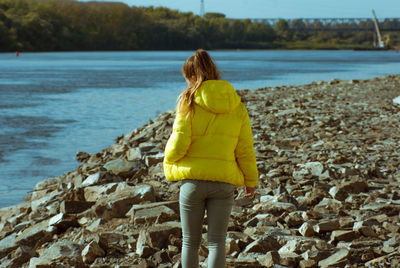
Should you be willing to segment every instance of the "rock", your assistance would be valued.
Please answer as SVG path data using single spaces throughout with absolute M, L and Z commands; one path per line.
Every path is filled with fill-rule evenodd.
M 352 181 L 343 183 L 339 186 L 340 190 L 344 191 L 344 192 L 356 194 L 369 191 L 368 190 L 368 186 L 367 182 L 361 180 L 361 181 L 356 180 L 352 180 Z
M 325 259 L 333 254 L 332 253 L 332 252 L 328 250 L 319 250 L 321 249 L 311 248 L 313 249 L 309 249 L 302 253 L 301 255 L 304 260 L 313 260 L 317 263 L 321 260 Z
M 107 254 L 108 255 L 116 253 L 117 254 L 125 254 L 129 252 L 132 243 L 136 243 L 132 236 L 127 236 L 129 235 L 134 235 L 132 234 L 126 234 L 120 233 L 116 231 L 112 231 L 108 232 L 102 232 L 98 234 L 97 241 L 96 241 L 99 245 Z
M 17 268 L 22 267 L 22 265 L 29 261 L 32 257 L 36 257 L 37 255 L 37 253 L 29 247 L 25 246 L 19 246 L 11 255 L 10 261 L 7 265 L 7 267 L 12 268 Z
M 340 228 L 340 225 L 338 220 L 325 220 L 320 222 L 314 226 L 314 230 L 318 233 L 326 232 L 336 230 Z
M 226 255 L 234 255 L 235 253 L 238 254 L 241 250 L 238 243 L 238 240 L 230 238 L 227 238 L 226 241 Z
M 107 171 L 111 172 L 116 175 L 118 175 L 130 172 L 133 168 L 135 164 L 133 163 L 135 162 L 128 161 L 124 159 L 119 158 L 108 162 L 104 165 L 104 167 Z
M 330 188 L 329 193 L 334 199 L 341 201 L 343 201 L 348 197 L 349 193 L 346 191 L 337 186 L 333 186 L 335 187 Z
M 280 264 L 280 256 L 278 252 L 276 251 L 268 251 L 266 255 L 259 258 L 259 263 L 264 267 L 274 267 L 274 265 L 279 264 Z
M 139 144 L 139 147 L 141 154 L 145 154 L 149 152 L 155 148 L 156 148 L 156 145 L 154 143 L 150 142 L 144 142 Z
M 169 256 L 167 251 L 165 250 L 160 250 L 162 251 L 157 251 L 151 258 L 151 260 L 155 266 L 159 265 L 163 263 L 169 263 L 171 260 Z
M 120 182 L 122 179 L 119 177 L 109 173 L 105 172 L 99 172 L 88 176 L 82 183 L 79 187 L 84 187 L 91 186 L 108 183 L 113 182 Z
M 35 249 L 44 243 L 52 240 L 52 236 L 57 232 L 57 228 L 56 227 L 51 225 L 49 227 L 49 221 L 45 220 L 26 229 L 20 234 L 17 237 L 15 241 L 17 245 L 23 246 L 28 246 Z
M 52 267 L 58 267 L 62 266 L 82 268 L 86 267 L 83 262 L 81 255 L 82 246 L 73 242 L 65 240 L 61 240 L 53 244 L 48 248 L 38 257 L 32 258 L 30 259 L 29 268 Z
M 227 258 L 226 263 L 228 268 L 229 267 L 233 267 L 250 268 L 260 268 L 262 267 L 256 259 L 249 257 L 251 258 L 247 258 L 243 257 L 245 258 Z
M 96 232 L 96 231 L 99 227 L 101 225 L 102 219 L 100 218 L 98 219 L 97 219 L 90 224 L 90 225 L 86 227 L 86 231 L 87 230 L 91 232 Z
M 16 242 L 17 235 L 15 234 L 11 234 L 0 240 L 0 258 L 1 258 L 7 255 L 8 253 L 12 251 L 18 247 L 16 243 L 17 241 Z
M 174 211 L 178 214 L 179 214 L 179 202 L 176 200 L 172 200 L 174 201 L 155 202 L 144 204 L 137 204 L 133 205 L 129 211 L 126 214 L 127 217 L 134 217 L 135 213 L 141 210 L 146 209 L 150 209 L 161 206 L 165 206 L 172 209 Z
M 78 224 L 76 218 L 73 217 L 65 214 L 64 213 L 60 213 L 52 217 L 48 220 L 48 225 L 57 227 L 57 230 L 59 233 L 64 231 L 68 229 L 70 227 L 74 227 L 78 226 Z
M 126 157 L 128 161 L 132 161 L 137 159 L 141 159 L 142 157 L 141 153 L 139 149 L 140 148 L 131 148 L 127 151 L 126 156 Z
M 299 263 L 299 267 L 302 268 L 315 268 L 317 267 L 317 263 L 313 260 L 301 260 Z
M 53 190 L 56 188 L 60 181 L 61 180 L 60 177 L 51 177 L 38 182 L 34 188 L 35 191 L 45 190 L 49 189 L 49 188 Z
M 281 247 L 280 245 L 274 238 L 270 237 L 266 237 L 263 239 L 258 239 L 247 245 L 245 249 L 243 251 L 245 254 L 254 252 L 257 253 L 264 253 L 268 251 L 272 251 L 277 250 Z
M 358 222 L 354 223 L 353 230 L 354 231 L 358 232 L 363 235 L 367 237 L 373 237 L 377 236 L 373 228 L 366 223 L 367 222 L 362 221 L 360 222 Z
M 112 194 L 96 203 L 95 207 L 95 211 L 97 216 L 107 220 L 112 218 L 116 218 L 125 217 L 125 214 L 131 209 L 132 205 L 147 201 L 154 202 L 155 200 L 155 195 L 153 187 L 149 185 L 139 185 L 134 187 L 127 187 L 126 189 L 119 191 L 117 190 Z
M 166 206 L 158 206 L 152 208 L 144 209 L 136 211 L 133 217 L 133 221 L 135 225 L 143 224 L 147 223 L 148 224 L 161 223 L 169 221 L 173 221 L 178 219 L 178 216 L 175 211 L 170 208 Z
M 302 224 L 298 231 L 299 231 L 300 234 L 306 237 L 309 237 L 314 235 L 314 230 L 313 226 L 312 226 L 308 223 L 306 222 Z
M 328 212 L 338 213 L 339 211 L 342 207 L 342 203 L 340 201 L 333 199 L 325 198 L 315 206 L 313 210 L 317 212 L 324 213 L 330 213 Z
M 150 244 L 151 243 L 149 235 L 147 231 L 145 230 L 141 230 L 138 237 L 136 247 L 136 253 L 142 258 L 146 258 L 154 254 L 157 250 L 151 247 Z
M 90 157 L 90 155 L 88 153 L 84 152 L 77 152 L 76 156 L 76 160 L 79 162 L 83 162 L 87 161 Z
M 265 203 L 260 203 L 254 206 L 254 209 L 263 212 L 267 212 L 274 215 L 280 215 L 284 212 L 292 212 L 296 210 L 297 209 L 296 206 L 291 203 L 279 202 L 263 202 Z
M 302 212 L 298 211 L 293 211 L 295 212 L 291 212 L 285 217 L 284 221 L 288 224 L 289 227 L 293 228 L 297 228 L 303 224 Z
M 181 235 L 181 224 L 178 222 L 166 222 L 162 224 L 156 224 L 147 228 L 147 230 L 149 238 L 149 244 L 152 248 L 156 249 L 160 249 L 167 248 L 168 244 L 168 240 L 171 235 L 176 237 L 180 237 Z
M 286 239 L 282 239 L 282 241 L 286 241 L 285 245 L 280 248 L 278 252 L 280 253 L 278 254 L 293 253 L 300 253 L 312 248 L 314 245 L 315 247 L 318 240 L 310 239 L 306 239 L 302 237 L 294 236 L 293 237 L 289 237 Z
M 105 254 L 104 250 L 100 247 L 96 241 L 92 241 L 82 250 L 81 254 L 83 262 L 87 264 L 91 264 L 97 257 L 101 257 L 105 256 Z
M 245 222 L 243 226 L 246 227 L 250 226 L 254 227 L 258 225 L 258 224 L 267 225 L 274 225 L 275 223 L 271 221 L 273 218 L 274 217 L 270 214 L 258 214 L 246 222 Z
M 50 194 L 39 199 L 33 200 L 31 203 L 31 207 L 32 211 L 36 211 L 40 208 L 43 208 L 57 201 L 57 198 L 61 197 L 62 193 L 63 192 L 55 192 L 51 194 Z
M 298 254 L 291 252 L 292 253 L 287 252 L 285 253 L 279 253 L 280 257 L 280 265 L 281 265 L 289 267 L 297 267 L 300 260 L 300 256 Z
M 331 79 L 333 80 L 329 81 L 329 85 L 335 85 L 340 83 L 342 81 L 338 79 Z
M 342 248 L 329 257 L 325 259 L 318 262 L 318 266 L 323 268 L 326 267 L 332 267 L 330 266 L 339 267 L 343 267 L 347 264 L 348 260 L 347 259 L 350 253 L 350 252 L 348 249 Z
M 164 153 L 158 153 L 160 154 L 150 155 L 145 157 L 145 162 L 146 166 L 150 167 L 155 165 L 161 162 L 163 162 L 164 157 Z
M 400 105 L 400 96 L 397 97 L 393 99 L 393 103 L 396 104 Z
M 308 169 L 311 174 L 320 178 L 321 179 L 329 178 L 329 172 L 327 171 L 324 172 L 324 167 L 322 163 L 318 162 L 309 162 L 304 165 L 305 168 Z
M 117 189 L 118 183 L 109 183 L 102 185 L 85 187 L 84 190 L 84 196 L 86 201 L 89 202 L 95 202 L 101 198 L 102 196 L 111 194 L 112 193 Z
M 62 201 L 61 203 L 60 210 L 62 213 L 69 214 L 75 214 L 80 213 L 90 208 L 95 202 L 76 201 Z
M 399 255 L 399 252 L 392 252 L 392 253 L 376 258 L 369 261 L 365 263 L 365 266 L 370 267 L 375 264 L 379 263 L 391 257 L 391 256 L 398 255 Z
M 331 240 L 332 242 L 341 241 L 351 241 L 359 237 L 359 233 L 351 230 L 350 231 L 342 230 L 336 230 L 331 233 Z

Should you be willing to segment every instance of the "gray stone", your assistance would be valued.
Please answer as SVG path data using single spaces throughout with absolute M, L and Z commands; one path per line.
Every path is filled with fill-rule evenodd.
M 153 166 L 161 162 L 163 162 L 164 157 L 164 153 L 158 153 L 160 154 L 150 155 L 145 157 L 145 163 L 147 167 Z
M 62 192 L 55 192 L 53 193 L 38 199 L 32 201 L 31 203 L 31 207 L 32 211 L 36 211 L 41 207 L 45 207 L 52 203 L 56 202 L 56 198 L 61 196 L 62 194 Z
M 122 173 L 126 173 L 132 170 L 135 164 L 134 162 L 128 161 L 124 159 L 119 158 L 108 162 L 104 165 L 104 167 L 107 171 L 111 172 L 116 175 L 120 175 Z
M 297 254 L 293 252 L 286 252 L 284 253 L 279 253 L 280 257 L 280 265 L 286 266 L 289 267 L 297 267 L 300 260 L 300 255 Z
M 147 231 L 145 230 L 141 230 L 138 237 L 136 247 L 136 253 L 142 258 L 146 258 L 154 254 L 157 250 L 151 247 L 150 244 L 151 244 L 150 237 Z
M 170 208 L 166 206 L 159 206 L 151 208 L 136 211 L 133 218 L 133 221 L 135 225 L 142 224 L 151 224 L 156 223 L 154 222 L 160 223 L 168 221 L 173 221 L 178 219 L 179 218 L 175 211 Z
M 96 241 L 92 241 L 82 250 L 81 254 L 83 262 L 87 264 L 91 264 L 97 257 L 101 257 L 105 256 L 105 254 L 104 250 L 100 247 Z
M 314 226 L 314 230 L 318 233 L 327 232 L 339 229 L 340 227 L 339 221 L 335 219 L 336 220 L 325 220 L 320 222 Z
M 96 202 L 100 198 L 105 195 L 108 195 L 112 193 L 117 189 L 118 183 L 109 183 L 102 185 L 85 187 L 84 190 L 84 196 L 86 201 L 89 202 Z
M 274 251 L 278 250 L 281 246 L 280 245 L 274 238 L 268 236 L 262 239 L 258 239 L 254 241 L 247 245 L 245 249 L 243 251 L 245 254 L 253 252 L 258 253 L 264 253 L 268 251 Z
M 66 266 L 68 267 L 85 268 L 86 266 L 83 262 L 81 255 L 81 251 L 82 249 L 80 245 L 68 240 L 62 240 L 53 244 L 42 253 L 40 255 L 38 258 L 31 258 L 30 261 L 29 268 L 54 267 Z
M 132 161 L 137 159 L 141 159 L 142 157 L 140 150 L 137 148 L 131 148 L 127 151 L 126 156 L 126 157 L 128 161 Z
M 332 242 L 341 241 L 346 241 L 348 242 L 353 240 L 359 237 L 359 233 L 351 230 L 336 230 L 331 232 L 331 240 Z
M 100 200 L 98 204 L 96 203 L 95 211 L 98 216 L 103 218 L 107 220 L 113 218 L 118 218 L 125 217 L 125 214 L 131 209 L 132 205 L 147 201 L 154 202 L 155 200 L 155 194 L 153 188 L 149 185 L 140 185 L 133 187 L 127 187 L 126 189 L 119 191 L 118 190 L 106 198 L 102 200 Z
M 17 243 L 16 245 L 17 240 L 16 242 L 17 235 L 15 234 L 11 234 L 0 240 L 0 258 L 4 257 L 6 255 L 10 252 L 18 247 Z
M 22 265 L 30 260 L 30 258 L 38 256 L 37 255 L 37 253 L 29 247 L 25 246 L 20 246 L 10 255 L 11 259 L 7 266 L 7 267 L 12 268 L 18 268 L 22 267 Z
M 121 178 L 113 174 L 106 172 L 97 172 L 97 173 L 89 175 L 82 183 L 79 187 L 85 187 L 114 182 L 121 182 L 122 180 Z M 91 200 L 85 200 L 88 201 L 93 201 Z
M 276 251 L 270 251 L 265 254 L 266 255 L 259 258 L 259 263 L 264 267 L 274 267 L 274 265 L 279 264 L 280 264 L 280 256 L 278 252 Z
M 149 237 L 149 246 L 150 246 L 155 249 L 160 249 L 167 248 L 168 244 L 168 240 L 171 235 L 176 237 L 180 237 L 181 235 L 181 224 L 178 222 L 166 222 L 162 224 L 157 224 L 153 225 L 146 229 Z
M 90 208 L 96 202 L 77 201 L 62 201 L 61 203 L 60 210 L 62 213 L 69 214 L 75 214 L 80 213 Z
M 324 213 L 338 213 L 342 207 L 342 203 L 339 201 L 334 199 L 324 198 L 323 199 L 323 200 L 316 205 L 313 210 L 317 212 Z
M 302 268 L 313 268 L 317 267 L 317 265 L 316 261 L 312 260 L 301 260 L 299 263 L 299 267 Z
M 325 259 L 318 262 L 318 265 L 323 268 L 332 267 L 330 266 L 339 267 L 344 267 L 347 262 L 347 259 L 350 253 L 350 252 L 348 249 L 342 248 L 329 257 Z
M 174 201 L 155 202 L 143 204 L 137 204 L 133 205 L 129 211 L 126 214 L 127 217 L 133 217 L 135 214 L 137 212 L 144 209 L 150 209 L 161 206 L 165 206 L 169 208 L 170 208 L 176 212 L 180 211 L 179 210 L 179 202 L 176 200 Z
M 306 222 L 301 225 L 301 226 L 298 230 L 300 234 L 306 237 L 309 237 L 314 235 L 314 231 L 313 226 L 312 226 L 308 223 Z
M 52 240 L 52 236 L 57 232 L 57 227 L 50 225 L 48 220 L 45 220 L 30 227 L 26 229 L 20 234 L 18 235 L 16 239 L 16 243 L 19 245 L 23 245 L 28 246 L 32 248 L 36 248 L 43 244 L 44 243 Z

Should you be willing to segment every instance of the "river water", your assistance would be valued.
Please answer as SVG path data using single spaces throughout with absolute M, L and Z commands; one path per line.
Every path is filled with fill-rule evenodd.
M 183 51 L 165 52 L 96 52 L 62 53 L 21 53 L 19 57 L 9 53 L 0 54 L 0 208 L 19 203 L 38 181 L 74 170 L 78 164 L 75 159 L 76 152 L 81 151 L 92 153 L 97 152 L 113 143 L 115 137 L 128 133 L 165 110 L 172 109 L 175 105 L 178 94 L 185 89 L 185 83 L 180 73 L 180 69 L 184 61 L 192 52 Z M 392 51 L 216 51 L 211 53 L 222 72 L 222 78 L 228 80 L 238 89 L 255 89 L 268 86 L 289 85 L 298 85 L 320 80 L 345 79 L 364 79 L 384 75 L 400 73 L 400 55 Z

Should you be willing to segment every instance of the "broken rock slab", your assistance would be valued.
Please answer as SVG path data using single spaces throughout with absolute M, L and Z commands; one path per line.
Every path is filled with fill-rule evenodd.
M 348 259 L 350 252 L 348 249 L 343 248 L 341 249 L 340 249 L 329 257 L 325 259 L 318 262 L 318 266 L 323 268 L 332 267 L 344 267 L 349 262 Z
M 98 201 L 95 206 L 95 211 L 98 217 L 108 220 L 108 219 L 125 217 L 125 215 L 131 208 L 135 204 L 146 202 L 155 202 L 155 194 L 154 190 L 152 186 L 144 184 L 133 187 L 128 186 L 124 186 L 125 189 L 120 191 L 116 190 L 116 191 L 105 198 Z
M 169 221 L 173 221 L 178 220 L 179 216 L 178 215 L 175 211 L 170 208 L 166 206 L 159 206 L 155 207 L 146 209 L 143 209 L 136 211 L 133 217 L 133 222 L 135 225 L 144 224 L 148 224 L 161 223 Z
M 99 245 L 96 241 L 92 241 L 82 250 L 81 254 L 83 262 L 87 264 L 93 263 L 93 262 L 97 257 L 101 257 L 105 256 L 105 252 Z
M 62 240 L 53 244 L 42 253 L 41 253 L 39 257 L 35 257 L 30 259 L 29 268 L 54 267 L 66 267 L 86 268 L 88 267 L 84 264 L 81 256 L 82 246 L 78 244 L 71 241 L 66 240 Z

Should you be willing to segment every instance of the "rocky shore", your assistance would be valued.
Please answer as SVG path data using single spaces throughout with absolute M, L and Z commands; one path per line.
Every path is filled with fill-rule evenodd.
M 229 227 L 227 242 L 228 267 L 400 267 L 400 105 L 392 101 L 400 94 L 400 74 L 366 80 L 316 82 L 301 86 L 267 88 L 238 91 L 248 109 L 252 123 L 260 181 L 254 201 L 243 197 L 243 189 L 238 189 Z M 180 267 L 181 234 L 178 203 L 179 183 L 170 183 L 165 180 L 162 169 L 163 152 L 174 118 L 173 112 L 167 112 L 125 136 L 118 137 L 113 145 L 96 154 L 78 153 L 77 160 L 82 163 L 75 171 L 39 182 L 24 203 L 11 207 L 0 209 L 0 267 Z M 205 235 L 200 251 L 202 267 L 206 267 L 207 248 Z M 204 225 L 204 235 L 208 228 Z

